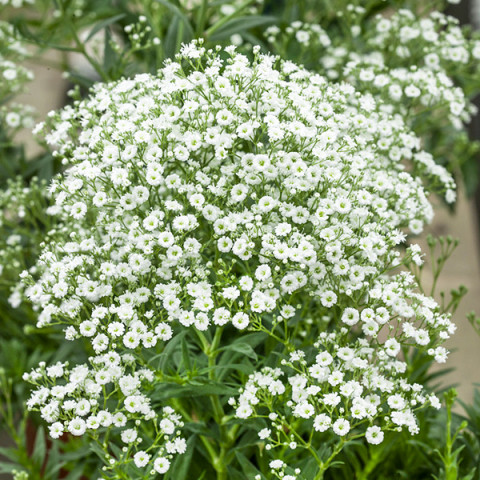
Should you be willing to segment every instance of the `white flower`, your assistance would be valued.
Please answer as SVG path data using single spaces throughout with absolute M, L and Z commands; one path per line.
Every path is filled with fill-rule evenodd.
M 127 429 L 121 432 L 121 438 L 124 443 L 132 443 L 136 440 L 138 435 L 136 430 L 134 429 Z
M 371 426 L 366 429 L 365 437 L 368 443 L 376 445 L 381 443 L 383 441 L 384 437 L 384 432 L 377 426 Z
M 340 418 L 333 423 L 332 428 L 334 432 L 335 433 L 340 436 L 345 436 L 350 430 L 350 424 L 347 419 L 342 419 Z
M 150 457 L 151 456 L 147 453 L 143 451 L 138 451 L 134 456 L 134 461 L 135 465 L 139 468 L 141 468 L 147 465 L 149 461 Z
M 80 417 L 76 417 L 69 421 L 67 428 L 69 432 L 73 435 L 76 436 L 80 436 L 84 434 L 86 430 L 86 422 L 82 419 Z
M 154 464 L 154 468 L 155 472 L 162 474 L 166 473 L 169 469 L 170 465 L 170 461 L 167 458 L 163 457 L 159 457 L 155 459 Z
M 246 328 L 249 324 L 249 318 L 247 314 L 239 312 L 232 317 L 232 323 L 237 329 L 242 330 Z
M 63 424 L 59 422 L 56 422 L 51 425 L 50 424 L 49 430 L 50 436 L 54 439 L 56 439 L 63 435 L 64 429 Z
M 329 428 L 331 424 L 331 418 L 327 415 L 322 413 L 316 416 L 313 424 L 315 431 L 323 432 L 329 429 Z
M 269 438 L 271 434 L 271 430 L 267 428 L 261 429 L 258 433 L 259 438 L 263 440 Z

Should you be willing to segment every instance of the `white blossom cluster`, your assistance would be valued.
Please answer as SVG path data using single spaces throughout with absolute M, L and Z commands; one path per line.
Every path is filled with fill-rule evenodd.
M 46 182 L 33 178 L 27 188 L 25 182 L 20 178 L 8 180 L 5 188 L 0 190 L 0 276 L 4 284 L 11 283 L 15 288 L 9 299 L 10 304 L 16 308 L 22 302 L 21 287 L 18 283 L 18 276 L 27 266 L 28 256 L 25 252 L 35 250 L 43 239 L 48 235 L 41 231 L 37 235 L 33 235 L 28 227 L 32 223 L 37 222 L 44 217 L 42 209 L 47 209 L 48 197 Z
M 49 126 L 37 127 L 69 168 L 50 185 L 57 213 L 71 218 L 69 234 L 45 245 L 34 276 L 24 272 L 25 293 L 39 311 L 38 325 L 64 324 L 66 339 L 87 338 L 93 354 L 90 363 L 67 370 L 62 385 L 53 378 L 33 393 L 31 402 L 58 431 L 69 430 L 73 413 L 85 395 L 95 421 L 100 413 L 87 396 L 100 394 L 105 380 L 120 405 L 111 415 L 124 415 L 126 423 L 154 416 L 142 386 L 141 378 L 150 376 L 142 349 L 160 350 L 182 327 L 201 331 L 226 327 L 236 335 L 247 329 L 275 334 L 302 320 L 300 305 L 307 303 L 334 325 L 349 326 L 341 341 L 362 337 L 362 367 L 335 358 L 331 368 L 344 370 L 345 382 L 356 381 L 366 390 L 374 388 L 390 371 L 401 346 L 415 345 L 442 361 L 446 353 L 438 347 L 455 329 L 448 318 L 439 314 L 435 302 L 415 294 L 409 276 L 385 277 L 385 273 L 403 261 L 395 247 L 406 238 L 401 228 L 418 234 L 434 214 L 421 179 L 436 180 L 451 199 L 455 185 L 449 174 L 420 149 L 420 142 L 399 117 L 369 96 L 360 94 L 349 84 L 330 85 L 325 78 L 268 55 L 256 55 L 253 63 L 230 47 L 206 52 L 199 42 L 183 46 L 177 62 L 167 62 L 157 76 L 144 74 L 109 85 L 97 84 L 90 97 L 49 116 Z M 403 382 L 392 380 L 389 395 L 402 395 Z M 420 251 L 412 246 L 406 256 L 421 264 Z M 78 367 L 85 375 L 80 383 L 71 380 Z M 126 351 L 130 363 L 128 374 L 122 364 Z M 135 408 L 124 401 L 133 396 Z M 114 376 L 106 365 L 113 360 Z M 382 332 L 391 340 L 381 341 Z
M 305 23 L 301 21 L 294 21 L 283 30 L 276 25 L 269 26 L 265 31 L 265 35 L 268 41 L 273 44 L 282 41 L 288 41 L 294 38 L 297 43 L 306 48 L 317 47 L 326 48 L 332 46 L 332 42 L 326 31 L 318 24 Z
M 366 55 L 356 57 L 355 53 L 346 55 L 343 76 L 355 80 L 358 89 L 371 88 L 389 99 L 403 111 L 405 116 L 409 108 L 436 109 L 445 113 L 450 123 L 457 129 L 461 129 L 464 122 L 468 122 L 475 108 L 468 100 L 462 88 L 455 85 L 453 77 L 462 70 L 470 71 L 470 75 L 474 73 L 478 75 L 480 54 L 480 40 L 471 40 L 465 37 L 455 18 L 434 12 L 425 18 L 418 18 L 409 10 L 401 9 L 389 19 L 378 16 L 373 27 L 375 32 L 367 42 L 372 52 Z M 332 61 L 333 56 L 327 57 L 324 62 Z
M 32 107 L 15 103 L 10 101 L 12 96 L 18 94 L 23 90 L 25 83 L 33 79 L 33 73 L 22 65 L 20 61 L 26 58 L 28 53 L 25 47 L 17 38 L 12 25 L 4 21 L 0 21 L 0 99 L 2 104 L 0 107 L 0 121 L 5 129 L 11 134 L 22 128 L 31 128 L 33 125 L 33 117 L 34 111 Z
M 463 89 L 455 84 L 455 78 L 463 73 L 469 77 L 479 74 L 480 40 L 467 37 L 455 18 L 438 12 L 433 12 L 424 17 L 418 16 L 409 9 L 400 9 L 388 16 L 378 15 L 369 23 L 367 31 L 361 32 L 360 23 L 366 11 L 363 7 L 350 5 L 339 20 L 347 28 L 351 25 L 350 37 L 346 35 L 329 38 L 327 33 L 318 25 L 299 22 L 294 22 L 283 31 L 274 25 L 266 30 L 266 40 L 278 47 L 285 35 L 296 41 L 299 46 L 308 50 L 314 48 L 319 54 L 320 69 L 331 79 L 341 79 L 353 84 L 358 90 L 380 96 L 409 122 L 415 117 L 411 112 L 436 111 L 436 121 L 442 121 L 446 118 L 456 129 L 461 129 L 464 122 L 468 122 L 475 108 L 468 100 Z M 358 43 L 360 48 L 354 48 Z
M 235 12 L 240 11 L 243 13 L 258 14 L 263 4 L 263 0 L 253 0 L 247 5 L 240 0 L 227 0 L 220 3 L 216 9 L 216 16 L 213 17 L 213 20 L 217 20 L 223 17 L 226 17 L 234 14 Z M 179 2 L 184 9 L 191 10 L 198 8 L 202 6 L 202 0 L 181 0 Z
M 413 344 L 420 348 L 429 346 L 428 352 L 440 363 L 445 363 L 447 352 L 443 346 L 431 347 L 434 336 L 446 338 L 455 331 L 455 327 L 445 315 L 439 314 L 434 301 L 415 291 L 415 282 L 410 274 L 403 273 L 393 277 L 385 277 L 375 282 L 369 292 L 369 298 L 362 310 L 351 307 L 345 308 L 338 323 L 344 326 L 329 333 L 323 332 L 314 346 L 314 350 L 297 350 L 292 352 L 288 360 L 281 361 L 284 369 L 266 367 L 250 376 L 238 400 L 231 398 L 230 403 L 236 407 L 236 416 L 240 418 L 262 417 L 270 419 L 271 427 L 259 431 L 260 439 L 269 441 L 267 448 L 279 446 L 293 449 L 306 446 L 298 443 L 299 434 L 291 432 L 292 418 L 309 420 L 307 432 L 331 432 L 342 437 L 355 430 L 356 434 L 363 431 L 368 442 L 374 444 L 381 443 L 387 430 L 401 431 L 405 427 L 412 434 L 419 432 L 414 411 L 428 403 L 439 409 L 440 403 L 435 395 L 426 393 L 421 385 L 409 383 L 404 375 L 408 365 L 398 357 L 403 346 Z M 352 331 L 357 331 L 358 337 L 352 341 Z
M 19 92 L 22 88 L 25 82 L 33 79 L 33 73 L 21 65 L 18 60 L 23 59 L 27 56 L 27 52 L 24 46 L 16 37 L 13 26 L 7 22 L 0 21 L 0 76 L 1 80 L 0 85 L 0 98 L 6 98 L 11 95 Z
M 168 471 L 172 457 L 176 454 L 183 454 L 186 450 L 186 441 L 180 435 L 180 430 L 183 425 L 180 417 L 169 407 L 162 408 L 161 415 L 151 407 L 149 398 L 141 392 L 142 382 L 154 382 L 154 373 L 147 369 L 135 370 L 135 357 L 129 354 L 120 355 L 112 350 L 103 355 L 97 355 L 90 360 L 90 365 L 82 364 L 69 368 L 68 363 L 57 363 L 47 367 L 43 361 L 39 367 L 24 375 L 24 379 L 37 387 L 26 404 L 29 409 L 39 411 L 43 419 L 50 424 L 49 431 L 52 438 L 59 438 L 65 431 L 77 437 L 88 433 L 94 435 L 97 430 L 112 429 L 120 435 L 121 442 L 124 446 L 121 457 L 111 458 L 107 457 L 108 465 L 103 469 L 116 468 L 133 461 L 137 468 L 162 474 Z M 151 445 L 144 449 L 140 425 L 145 422 L 152 422 L 155 434 L 151 441 Z M 107 399 L 113 396 L 119 401 L 110 404 Z

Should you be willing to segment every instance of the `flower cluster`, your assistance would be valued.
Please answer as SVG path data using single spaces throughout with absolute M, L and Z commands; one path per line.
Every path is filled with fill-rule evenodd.
M 71 219 L 70 231 L 45 245 L 34 275 L 24 272 L 25 294 L 39 311 L 38 325 L 63 324 L 67 340 L 86 339 L 92 352 L 89 366 L 81 365 L 52 378 L 33 393 L 30 405 L 40 410 L 55 432 L 94 430 L 107 410 L 97 396 L 119 404 L 108 414 L 122 416 L 126 426 L 142 418 L 158 423 L 141 383 L 152 376 L 145 350 L 159 351 L 182 328 L 200 331 L 227 328 L 236 336 L 247 330 L 266 332 L 289 346 L 289 330 L 304 322 L 301 307 L 305 304 L 331 325 L 352 327 L 342 334 L 352 343 L 357 336 L 365 338 L 350 348 L 362 362 L 354 366 L 328 346 L 334 361 L 312 376 L 306 364 L 300 364 L 302 379 L 291 395 L 320 409 L 319 392 L 336 369 L 340 378 L 336 386 L 359 384 L 351 398 L 362 398 L 362 390 L 387 392 L 391 398 L 409 391 L 399 379 L 382 390 L 386 372 L 402 368 L 395 358 L 401 346 L 418 345 L 440 359 L 439 345 L 455 329 L 447 317 L 439 315 L 432 300 L 415 295 L 409 276 L 385 277 L 385 273 L 403 262 L 395 247 L 406 238 L 401 228 L 418 234 L 433 215 L 422 179 L 441 185 L 450 201 L 454 196 L 454 182 L 448 173 L 420 148 L 420 142 L 400 118 L 369 95 L 361 95 L 349 84 L 330 85 L 325 78 L 272 56 L 255 54 L 253 63 L 230 47 L 206 52 L 199 42 L 184 46 L 177 61 L 167 63 L 157 76 L 144 74 L 117 83 L 96 85 L 90 97 L 49 116 L 48 124 L 37 127 L 68 168 L 50 184 L 58 213 Z M 87 421 L 77 412 L 84 399 L 88 402 Z M 408 254 L 415 262 L 422 262 L 417 248 L 410 248 Z M 136 465 L 151 467 L 152 457 L 146 454 Z M 405 395 L 405 402 L 420 401 L 419 395 Z M 378 342 L 383 331 L 391 340 Z M 43 370 L 27 378 L 37 381 Z M 71 380 L 81 370 L 81 381 Z
M 240 9 L 243 12 L 253 14 L 257 14 L 265 0 L 256 0 L 249 2 L 248 6 L 240 0 L 227 0 L 222 2 L 216 10 L 217 17 L 213 17 L 217 19 L 224 17 L 227 17 L 233 14 Z M 202 6 L 202 0 L 181 0 L 180 3 L 184 9 L 189 10 L 193 10 Z
M 40 181 L 34 177 L 27 188 L 22 178 L 7 181 L 4 189 L 0 190 L 0 276 L 3 284 L 15 287 L 9 298 L 9 303 L 14 307 L 20 306 L 22 298 L 20 292 L 21 287 L 18 283 L 18 277 L 21 272 L 32 265 L 38 254 L 39 244 L 44 240 L 49 238 L 49 233 L 41 230 L 32 233 L 31 226 L 41 227 L 48 231 L 48 194 L 45 181 Z
M 0 129 L 7 135 L 11 137 L 19 130 L 23 128 L 31 128 L 33 124 L 34 109 L 29 106 L 11 102 L 11 98 L 15 95 L 22 92 L 26 82 L 33 80 L 33 73 L 22 65 L 18 60 L 24 60 L 27 56 L 27 52 L 23 44 L 18 40 L 12 25 L 6 22 L 0 21 L 0 121 Z
M 459 87 L 455 87 L 454 78 L 462 71 L 479 74 L 478 61 L 480 57 L 480 40 L 467 39 L 455 19 L 435 11 L 425 18 L 418 18 L 409 10 L 399 10 L 390 19 L 378 16 L 372 26 L 373 34 L 367 41 L 370 54 L 356 56 L 354 52 L 346 53 L 346 58 L 340 61 L 344 76 L 353 80 L 360 90 L 375 91 L 389 99 L 406 117 L 408 109 L 416 108 L 429 109 L 445 112 L 448 119 L 455 128 L 460 129 L 463 123 L 469 121 L 471 113 L 475 111 L 465 96 L 465 92 Z M 335 57 L 327 55 L 323 62 L 331 63 Z
M 414 411 L 427 403 L 440 408 L 440 401 L 433 395 L 427 394 L 421 385 L 409 383 L 405 376 L 408 364 L 398 358 L 403 346 L 414 345 L 420 349 L 428 348 L 428 353 L 435 356 L 436 362 L 444 363 L 448 351 L 440 345 L 445 338 L 454 333 L 455 327 L 446 315 L 440 313 L 438 305 L 431 299 L 415 292 L 415 284 L 411 275 L 403 273 L 396 276 L 380 278 L 371 287 L 362 309 L 346 307 L 335 325 L 344 325 L 329 333 L 323 332 L 312 349 L 294 351 L 282 363 L 283 369 L 266 367 L 250 376 L 238 400 L 232 398 L 230 403 L 236 407 L 236 416 L 240 418 L 267 417 L 272 423 L 271 427 L 260 431 L 260 439 L 269 439 L 268 449 L 279 446 L 307 448 L 302 436 L 291 427 L 295 418 L 309 420 L 308 425 L 302 425 L 302 431 L 331 432 L 341 437 L 354 430 L 356 435 L 364 434 L 369 443 L 378 444 L 383 440 L 384 432 L 391 429 L 398 431 L 405 427 L 413 434 L 419 432 Z
M 283 30 L 276 25 L 270 26 L 265 30 L 265 34 L 267 41 L 275 46 L 277 50 L 281 48 L 281 43 L 288 43 L 294 40 L 296 44 L 300 45 L 302 49 L 325 49 L 331 46 L 332 42 L 328 34 L 320 25 L 316 24 L 305 23 L 300 21 L 294 21 Z
M 125 446 L 121 457 L 111 458 L 106 455 L 107 464 L 103 470 L 116 469 L 132 461 L 138 469 L 161 473 L 165 473 L 169 468 L 173 455 L 185 453 L 187 443 L 180 436 L 180 429 L 183 425 L 179 416 L 169 407 L 163 408 L 161 415 L 150 406 L 150 400 L 140 391 L 142 382 L 151 382 L 155 379 L 153 372 L 147 369 L 137 370 L 133 368 L 135 361 L 134 357 L 128 354 L 120 355 L 113 351 L 106 354 L 92 358 L 89 365 L 83 363 L 70 369 L 68 363 L 57 363 L 48 367 L 42 362 L 39 367 L 24 375 L 24 379 L 37 387 L 33 392 L 27 404 L 28 409 L 40 411 L 42 418 L 50 424 L 49 430 L 52 438 L 59 438 L 65 431 L 76 437 L 87 433 L 93 435 L 97 430 L 107 429 L 120 436 L 121 441 Z M 142 444 L 144 440 L 141 434 L 148 422 L 153 423 L 154 436 L 146 440 L 153 442 L 145 450 Z M 111 395 L 122 401 L 109 403 L 108 399 Z
M 433 12 L 426 16 L 420 16 L 407 9 L 400 9 L 389 15 L 379 15 L 369 20 L 363 7 L 350 5 L 338 13 L 338 22 L 343 26 L 341 35 L 330 35 L 317 25 L 299 22 L 295 22 L 282 30 L 276 27 L 267 28 L 266 37 L 274 51 L 278 51 L 287 57 L 298 56 L 309 64 L 312 69 L 319 71 L 332 80 L 349 82 L 359 91 L 368 92 L 381 99 L 404 119 L 419 135 L 427 136 L 437 129 L 453 127 L 460 131 L 464 123 L 469 121 L 476 109 L 466 96 L 471 89 L 464 80 L 472 78 L 473 89 L 479 78 L 480 38 L 466 34 L 458 25 L 458 19 L 438 12 Z
M 33 76 L 32 72 L 21 65 L 18 60 L 24 59 L 27 55 L 26 49 L 18 39 L 11 24 L 1 21 L 0 24 L 0 77 L 2 80 L 0 83 L 0 98 L 6 98 L 21 91 L 25 82 L 32 80 Z

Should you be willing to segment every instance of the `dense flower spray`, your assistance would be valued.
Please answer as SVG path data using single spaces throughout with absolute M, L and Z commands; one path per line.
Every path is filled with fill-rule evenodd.
M 183 421 L 170 404 L 153 407 L 147 392 L 168 373 L 155 369 L 150 352 L 161 353 L 174 337 L 188 328 L 201 340 L 211 333 L 218 345 L 223 331 L 224 349 L 247 332 L 276 343 L 276 355 L 258 359 L 258 371 L 236 378 L 240 395 L 230 399 L 232 413 L 242 419 L 254 416 L 268 420 L 259 434 L 269 447 L 302 448 L 314 455 L 317 435 L 336 434 L 339 445 L 352 436 L 365 436 L 373 445 L 382 441 L 384 429 L 417 431 L 414 410 L 427 403 L 439 403 L 418 384 L 409 384 L 401 351 L 415 345 L 442 363 L 448 354 L 441 344 L 455 329 L 433 300 L 418 293 L 411 275 L 404 272 L 389 273 L 407 261 L 422 262 L 420 250 L 412 245 L 403 255 L 395 247 L 405 240 L 405 232 L 419 233 L 433 215 L 422 180 L 444 191 L 451 201 L 455 186 L 450 174 L 421 149 L 419 140 L 390 109 L 347 84 L 330 84 L 325 78 L 255 49 L 253 63 L 230 47 L 209 52 L 196 42 L 184 46 L 176 61 L 168 62 L 157 76 L 145 74 L 111 84 L 97 84 L 88 98 L 49 116 L 48 125 L 38 127 L 67 168 L 50 186 L 56 204 L 49 212 L 70 220 L 68 232 L 62 231 L 45 247 L 34 272 L 23 273 L 24 293 L 38 309 L 38 326 L 62 324 L 67 340 L 87 342 L 89 358 L 84 364 L 41 365 L 25 378 L 37 385 L 28 404 L 50 423 L 51 436 L 89 434 L 109 450 L 105 437 L 109 433 L 124 447 L 106 456 L 105 475 L 126 463 L 144 473 L 166 473 L 174 455 L 185 453 L 186 444 L 180 433 Z M 273 460 L 273 473 L 283 475 L 283 465 Z M 150 424 L 155 434 L 146 435 L 143 424 Z
M 320 24 L 297 21 L 281 28 L 277 24 L 266 29 L 265 36 L 272 50 L 285 58 L 293 58 L 334 81 L 346 81 L 363 93 L 368 92 L 391 108 L 392 113 L 399 113 L 405 122 L 422 140 L 424 149 L 436 157 L 437 163 L 448 164 L 450 171 L 456 171 L 469 157 L 465 127 L 477 110 L 471 100 L 476 94 L 480 77 L 480 37 L 459 26 L 458 19 L 437 11 L 427 12 L 418 3 L 418 11 L 400 8 L 374 15 L 366 8 L 350 4 L 338 10 L 336 19 L 341 28 L 341 34 L 334 29 L 324 30 Z

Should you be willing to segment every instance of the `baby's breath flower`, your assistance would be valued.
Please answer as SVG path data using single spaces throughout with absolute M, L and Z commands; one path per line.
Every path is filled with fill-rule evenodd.
M 266 368 L 250 375 L 234 407 L 236 416 L 245 420 L 278 401 L 278 410 L 268 411 L 269 426 L 260 433 L 266 440 L 294 417 L 318 432 L 330 430 L 342 437 L 378 418 L 383 428 L 404 427 L 414 434 L 417 427 L 410 401 L 425 403 L 413 387 L 403 391 L 405 364 L 397 358 L 400 346 L 413 343 L 436 358 L 443 358 L 438 347 L 453 331 L 448 315 L 440 315 L 436 302 L 418 293 L 409 274 L 386 276 L 384 272 L 401 263 L 395 247 L 404 239 L 399 229 L 418 231 L 433 217 L 420 167 L 431 161 L 400 116 L 389 113 L 369 95 L 360 95 L 350 84 L 333 85 L 320 76 L 272 56 L 257 54 L 253 63 L 230 47 L 225 50 L 227 60 L 195 42 L 184 46 L 176 61 L 168 61 L 156 76 L 145 74 L 110 84 L 97 84 L 88 98 L 49 116 L 46 140 L 68 168 L 52 182 L 51 190 L 59 218 L 69 218 L 70 231 L 45 245 L 33 278 L 24 279 L 24 295 L 41 311 L 37 324 L 64 323 L 69 340 L 84 336 L 94 353 L 87 363 L 66 368 L 60 381 L 56 367 L 47 380 L 44 365 L 28 377 L 37 384 L 27 405 L 50 423 L 77 436 L 115 424 L 137 468 L 164 473 L 169 469 L 171 455 L 184 453 L 186 445 L 179 433 L 183 421 L 170 407 L 153 407 L 145 386 L 166 374 L 149 366 L 145 349 L 160 353 L 167 342 L 186 329 L 202 334 L 227 328 L 237 337 L 248 331 L 262 331 L 284 341 L 291 354 L 278 359 L 282 368 Z M 307 334 L 318 318 L 333 328 L 319 337 L 312 360 L 304 350 L 316 340 Z M 140 422 L 154 423 L 159 438 L 142 451 Z M 290 346 L 289 325 L 298 325 L 303 334 L 301 348 Z M 434 175 L 450 189 L 452 181 L 444 169 L 435 166 Z M 315 307 L 316 319 L 303 315 L 304 305 Z M 389 340 L 382 341 L 381 330 L 388 336 L 393 322 L 397 327 Z M 285 438 L 282 445 L 299 447 L 297 439 Z M 270 468 L 283 474 L 284 463 L 271 463 Z

